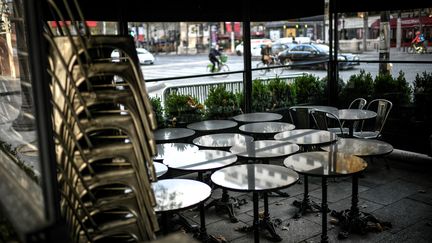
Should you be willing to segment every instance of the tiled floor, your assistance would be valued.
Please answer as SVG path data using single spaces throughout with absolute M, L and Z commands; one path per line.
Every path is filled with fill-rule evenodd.
M 406 162 L 387 160 L 391 168 L 387 170 L 384 159 L 374 159 L 369 165 L 359 183 L 359 206 L 361 211 L 371 213 L 381 220 L 391 222 L 393 227 L 380 233 L 369 233 L 365 235 L 351 235 L 348 239 L 338 240 L 339 226 L 332 224 L 336 221 L 329 215 L 328 234 L 330 242 L 432 242 L 432 165 L 422 164 L 412 164 Z M 291 205 L 294 200 L 303 198 L 303 185 L 297 184 L 285 190 L 292 196 L 288 198 L 274 197 L 269 197 L 271 220 L 279 219 L 283 222 L 275 229 L 282 238 L 284 242 L 319 242 L 321 233 L 321 214 L 313 213 L 298 219 L 293 217 L 297 209 Z M 253 242 L 253 233 L 242 233 L 237 230 L 246 225 L 251 225 L 253 217 L 251 195 L 244 193 L 229 192 L 231 196 L 247 199 L 248 203 L 235 210 L 239 223 L 231 223 L 227 215 L 212 208 L 206 211 L 207 232 L 214 236 L 234 243 Z M 349 209 L 351 201 L 351 178 L 334 180 L 330 179 L 328 185 L 328 199 L 330 209 L 335 210 Z M 309 190 L 312 200 L 320 202 L 321 194 L 320 180 L 311 178 Z M 184 214 L 191 223 L 199 224 L 199 212 L 191 210 Z M 212 193 L 212 198 L 219 198 L 222 190 L 217 189 Z M 271 242 L 263 230 L 261 237 L 261 242 Z M 182 177 L 196 178 L 193 173 Z

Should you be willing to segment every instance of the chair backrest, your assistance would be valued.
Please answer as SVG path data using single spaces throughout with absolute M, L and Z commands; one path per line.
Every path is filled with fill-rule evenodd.
M 378 132 L 378 136 L 380 135 L 388 117 L 393 105 L 391 101 L 384 99 L 374 99 L 368 104 L 367 109 L 368 110 L 374 110 L 377 114 L 373 128 L 373 130 Z M 362 131 L 363 129 L 363 124 L 362 126 Z
M 309 108 L 294 106 L 289 108 L 289 113 L 291 120 L 291 121 L 296 127 L 296 129 L 306 129 L 310 128 L 310 110 Z
M 363 109 L 367 103 L 366 99 L 362 98 L 357 98 L 353 100 L 350 104 L 348 108 L 349 109 Z
M 328 130 L 329 126 L 329 119 L 336 123 L 337 127 L 341 130 L 340 131 L 342 135 L 343 133 L 342 125 L 339 119 L 335 114 L 325 111 L 314 109 L 315 110 L 311 110 L 310 114 L 311 114 L 315 124 L 318 129 L 323 130 Z

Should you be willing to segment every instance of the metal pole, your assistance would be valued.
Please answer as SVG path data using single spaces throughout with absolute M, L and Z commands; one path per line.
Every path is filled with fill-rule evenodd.
M 243 50 L 244 69 L 243 78 L 243 83 L 244 91 L 243 89 L 244 99 L 244 106 L 243 108 L 245 113 L 251 113 L 252 103 L 252 81 L 251 58 L 251 51 L 250 36 L 251 38 L 250 31 L 250 1 L 243 0 L 243 43 L 244 41 Z

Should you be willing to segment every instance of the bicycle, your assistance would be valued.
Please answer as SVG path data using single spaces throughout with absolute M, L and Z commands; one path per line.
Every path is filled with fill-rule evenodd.
M 226 63 L 228 59 L 228 56 L 226 55 L 221 55 L 219 59 L 220 63 L 217 67 L 213 69 L 213 64 L 211 63 L 208 64 L 206 68 L 206 72 L 209 73 L 218 73 L 220 72 L 225 74 L 220 75 L 216 75 L 218 76 L 227 77 L 229 74 L 225 72 L 229 72 L 230 71 L 228 65 L 224 63 Z M 215 77 L 214 75 L 213 77 Z M 213 70 L 215 71 L 212 71 Z
M 270 62 L 265 64 L 261 61 L 262 62 L 257 63 L 256 68 L 262 68 L 267 67 L 278 66 L 282 65 L 279 60 L 278 57 L 274 56 L 270 56 Z M 283 67 L 278 67 L 280 68 L 262 69 L 258 70 L 258 71 L 260 75 L 265 75 L 267 72 L 274 71 L 272 72 L 276 75 L 281 75 L 283 72 Z

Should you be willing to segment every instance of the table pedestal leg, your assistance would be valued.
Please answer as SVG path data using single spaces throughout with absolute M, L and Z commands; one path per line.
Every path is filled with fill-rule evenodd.
M 205 207 L 204 202 L 202 202 L 199 204 L 200 216 L 200 227 L 199 234 L 197 238 L 202 241 L 205 242 L 217 242 L 216 238 L 214 236 L 208 235 L 206 230 L 205 215 Z M 198 172 L 198 177 L 201 182 L 203 181 L 203 177 L 202 172 Z
M 303 180 L 304 186 L 304 196 L 302 201 L 301 202 L 296 200 L 292 204 L 300 209 L 299 210 L 294 217 L 299 218 L 303 215 L 309 212 L 318 212 L 322 211 L 322 208 L 316 203 L 310 200 L 308 192 L 308 176 L 304 174 L 304 182 Z
M 384 230 L 392 227 L 391 222 L 382 222 L 372 215 L 368 213 L 360 212 L 358 206 L 358 175 L 354 174 L 352 180 L 352 201 L 351 208 L 340 212 L 333 211 L 331 215 L 338 219 L 338 223 L 342 229 L 338 236 L 339 239 L 343 239 L 347 238 L 350 233 L 354 233 L 365 234 L 368 232 L 380 232 Z
M 235 216 L 234 210 L 234 206 L 238 206 L 239 205 L 238 201 L 234 198 L 229 196 L 229 195 L 226 189 L 223 189 L 222 198 L 213 200 L 213 201 L 206 205 L 206 209 L 211 208 L 209 207 L 215 206 L 216 209 L 220 209 L 222 208 L 226 210 L 226 211 L 229 215 L 231 222 L 235 223 L 239 221 L 238 220 Z
M 264 193 L 264 217 L 260 222 L 260 227 L 266 229 L 270 234 L 272 238 L 270 239 L 273 241 L 282 241 L 282 238 L 277 234 L 275 230 L 274 225 L 271 221 L 270 218 L 268 203 L 268 198 L 267 193 Z
M 258 203 L 259 201 L 257 192 L 254 192 L 253 195 L 253 217 L 254 215 L 253 223 L 254 237 L 254 241 L 255 243 L 259 243 L 259 229 L 260 225 L 259 216 L 258 208 L 259 210 Z
M 327 209 L 326 211 L 322 210 L 322 230 L 321 241 L 322 243 L 326 243 L 328 242 L 327 229 Z M 321 208 L 328 208 L 327 201 L 327 181 L 326 177 L 322 177 L 322 201 Z

